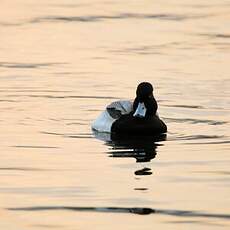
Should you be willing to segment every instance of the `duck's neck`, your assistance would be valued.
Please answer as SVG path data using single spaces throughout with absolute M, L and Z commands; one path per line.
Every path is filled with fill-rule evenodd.
M 144 102 L 139 102 L 137 107 L 133 115 L 135 117 L 145 117 L 147 110 L 145 106 Z

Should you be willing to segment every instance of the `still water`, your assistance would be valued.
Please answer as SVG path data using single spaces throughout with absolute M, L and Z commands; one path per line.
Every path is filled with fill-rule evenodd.
M 61 229 L 65 230 L 80 229 L 177 229 L 230 229 L 230 147 L 229 143 L 230 81 L 230 0 L 224 0 L 163 0 L 159 1 L 113 0 L 55 0 L 51 1 L 19 0 L 9 1 L 3 0 L 1 4 L 0 25 L 0 125 L 1 129 L 0 162 L 0 229 L 14 230 L 23 229 Z M 165 140 L 141 140 L 112 142 L 108 135 L 99 135 L 92 133 L 90 125 L 105 107 L 114 100 L 134 98 L 136 85 L 142 81 L 150 81 L 155 87 L 154 94 L 158 102 L 160 116 L 167 123 L 169 131 Z

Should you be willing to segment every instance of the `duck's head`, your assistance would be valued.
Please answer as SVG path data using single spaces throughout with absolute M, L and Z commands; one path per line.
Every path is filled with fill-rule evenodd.
M 147 99 L 153 96 L 153 87 L 151 83 L 147 82 L 143 82 L 139 84 L 136 90 L 136 95 L 140 102 L 144 102 Z

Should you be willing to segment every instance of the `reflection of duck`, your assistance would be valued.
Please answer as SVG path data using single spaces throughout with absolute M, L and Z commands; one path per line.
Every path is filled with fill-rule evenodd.
M 130 101 L 118 101 L 114 102 L 107 106 L 106 110 L 94 121 L 92 125 L 92 129 L 101 132 L 105 132 L 112 133 L 118 136 L 131 135 L 136 135 L 141 136 L 162 134 L 167 132 L 167 127 L 162 120 L 158 117 L 157 110 L 158 106 L 156 101 L 153 95 L 153 88 L 151 84 L 146 82 L 143 82 L 138 85 L 136 92 L 136 97 L 133 103 Z
M 106 146 L 107 145 L 113 148 L 112 149 L 109 153 L 111 157 L 123 157 L 121 158 L 131 157 L 136 159 L 136 162 L 148 162 L 155 158 L 156 154 L 156 150 L 158 145 L 160 145 L 155 142 L 158 141 L 162 141 L 166 139 L 166 135 L 162 135 L 154 138 L 150 137 L 140 138 L 142 137 L 129 137 L 117 138 L 117 136 L 111 135 L 111 139 L 109 142 L 107 138 Z
M 158 136 L 152 137 L 147 137 L 143 138 L 139 137 L 132 137 L 134 136 L 120 138 L 115 135 L 107 133 L 94 132 L 95 137 L 98 139 L 105 141 L 106 145 L 110 147 L 110 151 L 108 153 L 110 157 L 119 158 L 135 158 L 137 163 L 145 162 L 149 162 L 156 157 L 157 153 L 156 151 L 157 147 L 161 144 L 155 143 L 158 142 L 163 141 L 166 139 L 166 135 L 164 134 Z M 152 173 L 150 168 L 145 167 L 135 172 L 136 175 L 151 175 Z

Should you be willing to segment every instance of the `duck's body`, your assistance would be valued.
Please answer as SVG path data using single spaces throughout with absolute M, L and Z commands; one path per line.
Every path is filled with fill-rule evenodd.
M 125 115 L 121 116 L 118 120 L 114 121 L 111 128 L 111 132 L 119 136 L 131 136 L 129 135 L 136 136 L 154 136 L 162 134 L 167 132 L 167 127 L 165 124 L 157 115 L 145 118 L 134 117 L 132 113 Z
M 106 110 L 102 112 L 98 118 L 94 121 L 92 125 L 92 129 L 101 132 L 111 133 L 117 136 L 125 136 L 130 135 L 134 136 L 159 135 L 167 132 L 167 127 L 163 121 L 161 120 L 157 114 L 152 116 L 141 116 L 142 111 L 138 112 L 137 110 L 133 112 L 133 103 L 130 101 L 117 101 L 107 106 Z M 141 111 L 141 105 L 140 108 Z
M 111 133 L 117 136 L 144 136 L 148 135 L 153 136 L 159 135 L 167 132 L 167 127 L 163 121 L 159 117 L 157 113 L 158 106 L 156 101 L 153 95 L 153 87 L 151 83 L 145 82 L 141 82 L 138 86 L 136 90 L 136 97 L 134 102 L 128 101 L 119 101 L 111 103 L 101 115 L 96 119 L 92 125 L 92 128 L 97 131 Z
M 127 100 L 128 101 L 116 101 L 112 103 L 107 106 L 105 111 L 102 112 L 99 116 L 92 124 L 92 129 L 99 132 L 110 133 L 112 132 L 112 127 L 113 123 L 117 120 L 123 115 L 129 114 L 132 110 L 132 102 Z

